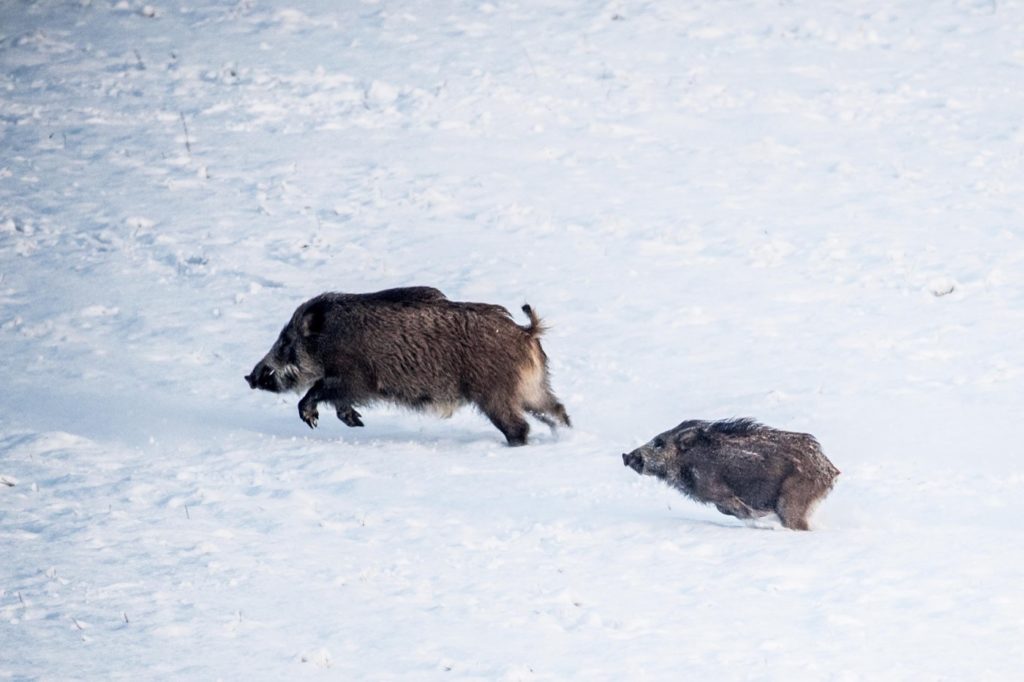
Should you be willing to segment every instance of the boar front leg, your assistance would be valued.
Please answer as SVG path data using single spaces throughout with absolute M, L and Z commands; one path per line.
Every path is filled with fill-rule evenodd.
M 695 491 L 698 498 L 703 500 L 712 502 L 721 513 L 741 519 L 753 519 L 761 517 L 765 513 L 754 509 L 738 498 L 731 488 L 723 481 L 716 476 L 703 477 L 694 472 L 691 476 L 695 484 Z
M 363 427 L 364 424 L 361 420 L 361 414 L 350 405 L 342 407 L 336 407 L 336 413 L 339 419 L 349 427 Z
M 298 408 L 301 420 L 313 429 L 317 426 L 319 414 L 317 407 L 320 402 L 329 402 L 335 406 L 338 418 L 350 427 L 360 427 L 364 425 L 360 418 L 361 416 L 353 407 L 351 403 L 351 391 L 347 382 L 340 378 L 334 377 L 327 377 L 317 381 L 299 402 Z
M 731 496 L 727 499 L 716 502 L 716 507 L 721 513 L 741 519 L 754 519 L 765 515 L 765 513 L 759 512 L 750 507 L 736 496 Z

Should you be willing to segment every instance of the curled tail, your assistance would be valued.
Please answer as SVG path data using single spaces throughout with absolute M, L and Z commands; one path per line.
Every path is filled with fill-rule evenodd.
M 544 334 L 547 328 L 529 304 L 522 305 L 522 311 L 529 317 L 530 325 L 525 327 L 520 327 L 532 338 L 537 338 Z

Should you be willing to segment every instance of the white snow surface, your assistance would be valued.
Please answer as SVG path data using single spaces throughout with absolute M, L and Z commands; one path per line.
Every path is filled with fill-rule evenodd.
M 1012 0 L 633 2 L 461 0 L 238 2 L 2 0 L 0 21 L 0 679 L 665 680 L 1014 680 L 1024 671 L 1024 422 L 1024 3 Z M 314 432 L 298 420 L 295 397 L 251 391 L 242 380 L 301 301 L 324 290 L 359 292 L 410 284 L 439 286 L 451 299 L 534 306 L 552 326 L 545 339 L 554 385 L 576 425 L 555 434 L 534 422 L 531 445 L 511 450 L 484 417 L 467 408 L 448 421 L 391 408 L 366 408 L 361 430 L 324 417 Z M 816 435 L 843 474 L 804 534 L 769 521 L 752 528 L 623 467 L 620 454 L 685 419 L 739 416 Z

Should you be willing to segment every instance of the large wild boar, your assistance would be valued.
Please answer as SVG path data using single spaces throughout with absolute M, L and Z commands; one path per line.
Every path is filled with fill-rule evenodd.
M 270 351 L 245 378 L 253 390 L 306 392 L 298 406 L 301 419 L 313 429 L 318 423 L 318 403 L 332 404 L 340 420 L 351 427 L 364 426 L 357 408 L 383 400 L 448 417 L 461 405 L 472 404 L 480 409 L 514 446 L 526 444 L 529 426 L 523 416 L 526 412 L 553 428 L 556 423 L 570 427 L 569 415 L 550 389 L 546 356 L 538 340 L 545 328 L 528 304 L 522 308 L 531 321 L 528 326 L 518 326 L 506 309 L 498 305 L 449 301 L 440 290 L 429 287 L 404 287 L 366 294 L 324 293 L 300 305 Z
M 762 425 L 749 418 L 710 422 L 697 420 L 684 421 L 676 427 L 659 435 L 646 444 L 622 456 L 624 464 L 638 473 L 657 477 L 699 502 L 714 504 L 720 512 L 742 519 L 753 519 L 775 511 L 785 528 L 808 530 L 808 517 L 818 503 L 828 494 L 840 472 L 824 455 L 817 440 L 809 434 L 781 431 Z

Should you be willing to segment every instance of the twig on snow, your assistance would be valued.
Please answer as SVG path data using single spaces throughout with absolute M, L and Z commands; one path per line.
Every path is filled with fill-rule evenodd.
M 531 57 L 529 52 L 526 47 L 521 45 L 521 49 L 522 49 L 526 57 L 528 64 L 536 83 L 539 83 L 540 81 L 539 77 L 536 71 Z
M 180 112 L 180 116 L 182 123 L 184 131 L 185 139 L 185 144 L 187 152 L 191 157 L 191 149 L 188 126 L 183 112 Z

